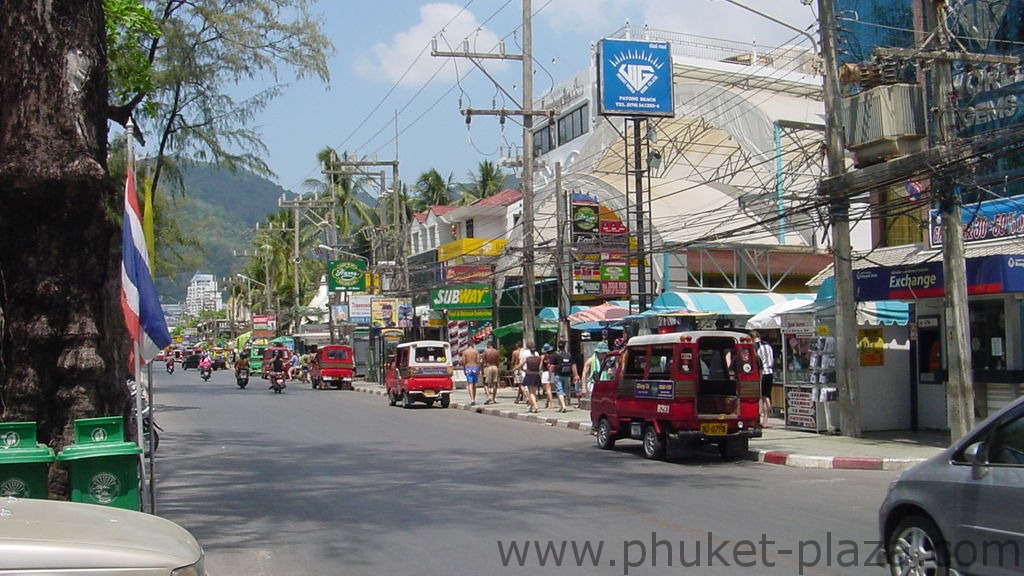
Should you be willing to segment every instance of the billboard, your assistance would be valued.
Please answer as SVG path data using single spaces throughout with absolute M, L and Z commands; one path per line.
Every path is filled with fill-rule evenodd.
M 674 116 L 672 66 L 670 46 L 668 42 L 614 39 L 605 38 L 600 41 L 598 51 L 598 67 L 599 113 L 605 115 L 647 116 L 670 117 Z
M 328 280 L 328 289 L 331 291 L 352 291 L 359 292 L 366 291 L 367 263 L 361 260 L 337 260 L 328 262 L 327 276 Z

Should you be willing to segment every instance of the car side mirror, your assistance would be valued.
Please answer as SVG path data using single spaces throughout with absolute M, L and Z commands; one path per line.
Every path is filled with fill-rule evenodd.
M 963 452 L 965 459 L 971 464 L 974 478 L 978 479 L 984 476 L 987 470 L 987 447 L 985 442 L 981 441 L 970 444 L 966 447 Z

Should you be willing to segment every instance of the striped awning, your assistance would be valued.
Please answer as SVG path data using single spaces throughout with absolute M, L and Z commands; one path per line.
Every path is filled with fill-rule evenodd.
M 814 300 L 815 294 L 783 294 L 767 292 L 667 292 L 660 295 L 654 302 L 650 309 L 656 311 L 669 311 L 683 308 L 702 312 L 733 316 L 752 316 L 771 306 L 795 299 Z

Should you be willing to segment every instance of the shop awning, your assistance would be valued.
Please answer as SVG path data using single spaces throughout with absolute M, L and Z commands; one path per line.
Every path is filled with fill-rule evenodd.
M 892 300 L 883 301 L 858 302 L 856 310 L 857 325 L 899 325 L 904 326 L 908 324 L 910 319 L 909 304 L 905 302 Z M 779 315 L 798 314 L 816 314 L 820 317 L 834 317 L 835 313 L 834 301 L 820 300 L 816 302 L 780 313 Z M 747 328 L 756 328 L 748 323 Z
M 650 309 L 656 312 L 685 309 L 722 315 L 743 316 L 752 316 L 773 305 L 795 299 L 814 300 L 814 294 L 783 294 L 767 292 L 759 293 L 745 292 L 667 292 L 660 295 L 654 302 Z

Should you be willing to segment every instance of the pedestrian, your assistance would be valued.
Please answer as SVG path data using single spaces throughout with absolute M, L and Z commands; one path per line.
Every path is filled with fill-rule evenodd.
M 773 377 L 774 367 L 774 351 L 770 344 L 766 341 L 761 339 L 757 330 L 750 332 L 754 342 L 759 365 L 761 372 L 761 389 L 760 414 L 761 427 L 769 427 L 769 418 L 772 412 L 771 401 L 771 395 L 774 381 Z
M 594 385 L 598 379 L 602 364 L 609 350 L 607 343 L 603 341 L 596 346 L 594 351 L 590 358 L 585 362 L 582 377 L 584 386 L 583 395 L 589 398 L 593 390 Z
M 517 404 L 524 400 L 522 381 L 524 372 L 518 368 L 521 359 L 522 345 L 522 341 L 517 341 L 511 353 L 508 368 L 513 377 L 513 382 L 517 389 L 517 396 L 514 402 Z
M 541 370 L 542 370 L 541 356 L 537 354 L 533 342 L 528 340 L 520 353 L 521 362 L 516 365 L 516 370 L 522 370 L 524 375 L 522 383 L 520 386 L 521 390 L 530 407 L 528 412 L 533 413 L 538 412 L 536 396 L 534 390 L 540 387 Z
M 573 386 L 578 385 L 580 380 L 575 360 L 570 352 L 566 341 L 560 341 L 558 350 L 550 356 L 549 362 L 552 367 L 552 371 L 555 387 L 555 391 L 558 398 L 560 414 L 567 412 L 566 396 L 571 396 L 573 392 Z
M 541 350 L 541 365 L 542 369 L 541 376 L 541 385 L 543 388 L 546 399 L 545 409 L 550 409 L 553 399 L 551 382 L 552 382 L 553 367 L 550 363 L 550 356 L 554 349 L 550 343 L 545 343 Z
M 474 346 L 468 346 L 462 353 L 462 363 L 467 381 L 467 389 L 470 399 L 470 406 L 476 406 L 476 387 L 480 374 L 480 355 Z
M 484 404 L 492 404 L 496 403 L 496 396 L 498 389 L 500 374 L 501 353 L 495 347 L 493 341 L 489 341 L 483 353 L 483 371 L 485 395 L 487 399 Z

